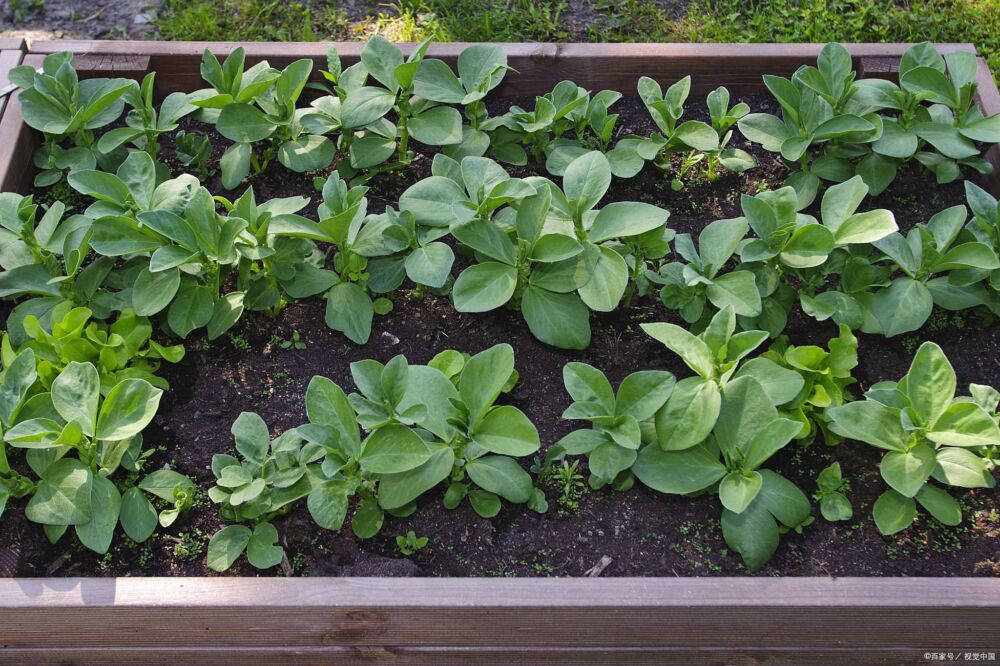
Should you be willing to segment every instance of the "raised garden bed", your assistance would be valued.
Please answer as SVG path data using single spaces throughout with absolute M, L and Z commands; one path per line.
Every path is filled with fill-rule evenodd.
M 989 630 L 999 621 L 1000 500 L 994 487 L 963 492 L 963 527 L 949 528 L 923 515 L 906 531 L 883 537 L 870 518 L 872 506 L 885 488 L 879 473 L 880 450 L 855 443 L 826 447 L 820 439 L 807 446 L 792 442 L 767 464 L 812 496 L 817 474 L 835 459 L 849 484 L 854 517 L 845 522 L 817 521 L 787 535 L 760 573 L 777 579 L 701 578 L 746 575 L 746 564 L 724 539 L 715 495 L 692 498 L 656 493 L 637 481 L 630 491 L 586 490 L 583 475 L 536 484 L 550 505 L 547 514 L 508 501 L 494 519 L 481 518 L 466 500 L 454 511 L 442 507 L 443 486 L 420 498 L 420 510 L 408 517 L 384 516 L 379 534 L 364 541 L 351 534 L 352 505 L 343 531 L 319 531 L 302 499 L 288 515 L 275 517 L 286 557 L 268 573 L 346 577 L 285 581 L 133 579 L 124 576 L 206 576 L 205 539 L 227 524 L 205 497 L 142 545 L 116 537 L 107 554 L 94 554 L 68 535 L 51 545 L 13 499 L 0 525 L 0 563 L 17 580 L 0 581 L 0 642 L 16 661 L 71 652 L 83 661 L 109 646 L 107 628 L 149 612 L 138 642 L 118 643 L 113 657 L 122 661 L 176 654 L 196 661 L 233 659 L 232 647 L 307 662 L 336 654 L 361 659 L 382 651 L 407 659 L 605 660 L 617 649 L 650 660 L 746 657 L 797 661 L 803 653 L 875 663 L 926 660 L 925 653 L 997 651 Z M 203 328 L 188 335 L 184 359 L 157 372 L 171 384 L 145 437 L 154 450 L 147 470 L 167 466 L 190 477 L 203 492 L 213 485 L 212 456 L 233 451 L 230 427 L 242 411 L 258 412 L 274 436 L 306 422 L 305 394 L 312 375 L 326 376 L 351 392 L 351 362 L 404 355 L 411 365 L 425 364 L 445 348 L 475 354 L 504 342 L 513 346 L 519 383 L 500 402 L 520 409 L 537 429 L 542 451 L 586 423 L 560 419 L 571 400 L 563 387 L 563 366 L 577 360 L 600 368 L 614 386 L 635 370 L 668 371 L 679 378 L 692 375 L 680 358 L 640 329 L 650 322 L 687 323 L 652 292 L 625 308 L 592 316 L 589 345 L 583 351 L 560 350 L 533 337 L 520 313 L 502 308 L 483 314 L 457 312 L 447 294 L 401 289 L 389 314 L 375 317 L 368 342 L 360 346 L 325 324 L 322 299 L 293 301 L 276 316 L 251 311 L 223 335 L 208 341 Z M 645 74 L 666 86 L 689 74 L 694 78 L 683 120 L 711 121 L 704 95 L 722 84 L 754 113 L 781 113 L 760 79 L 764 74 L 786 76 L 817 59 L 819 45 L 503 45 L 511 71 L 485 101 L 492 118 L 516 104 L 530 110 L 539 96 L 567 78 L 590 91 L 620 90 L 615 137 L 659 131 L 634 89 Z M 630 178 L 615 178 L 602 202 L 640 202 L 670 210 L 669 229 L 696 237 L 710 221 L 741 216 L 741 196 L 779 188 L 788 174 L 780 157 L 736 132 L 730 147 L 747 151 L 757 166 L 710 181 L 695 167 L 678 191 L 670 187 L 680 165 L 674 155 L 667 176 L 650 164 Z M 920 342 L 935 341 L 955 366 L 960 395 L 970 383 L 1000 386 L 996 316 L 938 310 L 917 331 L 899 336 L 859 335 L 854 400 L 877 382 L 903 377 Z M 198 70 L 206 47 L 222 59 L 234 45 L 114 42 L 34 42 L 22 61 L 37 67 L 48 54 L 70 50 L 81 78 L 155 76 L 155 98 L 205 87 Z M 902 232 L 967 199 L 962 179 L 940 185 L 912 160 L 880 195 L 866 197 L 859 210 L 889 209 Z M 42 136 L 23 123 L 17 98 L 11 98 L 0 121 L 0 180 L 4 191 L 34 192 L 39 203 L 75 195 L 75 210 L 91 202 L 68 188 L 35 187 L 31 161 Z M 369 180 L 368 213 L 399 208 L 402 193 L 430 173 L 436 149 L 414 142 L 412 164 Z M 279 197 L 311 197 L 299 214 L 315 219 L 321 198 L 309 178 L 294 173 L 275 161 L 251 179 L 258 204 Z M 850 45 L 853 66 L 861 78 L 895 78 L 905 45 Z M 179 128 L 207 135 L 211 147 L 202 184 L 213 194 L 236 198 L 245 186 L 228 191 L 218 161 L 231 142 L 204 123 L 186 116 Z M 327 67 L 325 48 L 310 44 L 258 44 L 246 46 L 247 66 L 264 58 L 278 70 L 303 57 Z M 818 322 L 795 307 L 784 330 L 793 345 L 824 345 L 839 332 L 832 320 Z M 357 579 L 361 576 L 582 576 L 590 572 L 628 578 L 521 581 Z M 978 60 L 976 104 L 986 116 L 1000 111 L 1000 96 L 982 59 Z M 31 628 L 71 616 L 73 632 L 54 643 Z M 558 178 L 532 159 L 506 168 L 511 176 Z M 250 643 L 219 615 L 270 628 Z M 432 45 L 427 55 L 454 66 L 465 45 Z M 173 142 L 164 137 L 160 157 L 176 174 L 184 170 Z M 363 44 L 336 44 L 345 67 L 357 61 Z M 964 174 L 996 195 L 998 185 L 996 170 L 989 175 Z M 257 575 L 245 558 L 235 558 L 230 573 Z M 453 276 L 476 263 L 459 253 Z M 199 641 L 209 625 L 216 630 L 211 649 Z M 1000 165 L 998 146 L 986 147 L 985 159 Z M 938 45 L 940 53 L 972 50 L 968 45 Z M 162 622 L 179 611 L 185 619 L 167 630 Z M 300 627 L 293 638 L 278 635 L 290 622 Z M 123 576 L 106 580 L 43 576 Z M 103 628 L 100 641 L 80 637 Z M 428 536 L 426 547 L 404 539 Z M 12 65 L 22 56 L 2 54 Z

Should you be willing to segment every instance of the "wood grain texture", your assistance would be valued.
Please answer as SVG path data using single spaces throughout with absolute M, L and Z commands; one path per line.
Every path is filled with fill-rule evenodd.
M 736 95 L 762 91 L 761 75 L 765 73 L 789 75 L 800 65 L 814 62 L 823 44 L 522 44 L 500 43 L 517 74 L 507 77 L 497 92 L 502 95 L 538 95 L 548 92 L 561 80 L 573 80 L 591 89 L 611 89 L 627 92 L 634 91 L 638 79 L 644 75 L 669 83 L 689 74 L 693 77 L 692 92 L 702 95 L 723 84 Z M 161 94 L 201 87 L 199 68 L 202 52 L 207 48 L 221 59 L 239 45 L 245 47 L 248 64 L 265 59 L 278 68 L 298 58 L 312 58 L 318 67 L 325 67 L 327 45 L 335 47 L 346 65 L 356 63 L 364 44 L 359 42 L 315 43 L 259 43 L 83 41 L 32 41 L 30 52 L 45 54 L 67 49 L 82 55 L 150 55 L 150 65 L 157 73 L 157 92 Z M 909 45 L 903 44 L 856 44 L 847 46 L 856 60 L 863 57 L 898 58 Z M 454 64 L 459 53 L 470 44 L 464 43 L 431 44 L 427 55 Z M 957 50 L 975 51 L 972 44 L 939 44 L 941 53 Z M 406 54 L 415 46 L 411 42 L 399 45 Z
M 0 659 L 69 663 L 100 655 L 103 663 L 169 658 L 176 663 L 225 663 L 260 654 L 285 663 L 392 661 L 396 663 L 561 663 L 606 662 L 612 653 L 633 663 L 758 663 L 800 663 L 803 655 L 843 656 L 853 663 L 919 663 L 927 650 L 997 650 L 995 630 L 1000 624 L 1000 580 L 984 578 L 853 579 L 793 578 L 613 579 L 435 579 L 323 578 L 301 579 L 204 578 L 123 578 L 115 579 L 0 579 Z
M 977 72 L 977 102 L 984 115 L 1000 114 L 1000 93 L 992 73 L 985 59 L 979 57 Z M 1000 144 L 994 144 L 988 148 L 985 157 L 994 167 L 992 174 L 985 177 L 988 189 L 996 196 L 1000 197 Z
M 13 67 L 20 65 L 23 55 L 20 50 L 0 50 L 0 89 L 4 88 L 10 83 L 9 72 Z M 0 97 L 0 116 L 1 116 L 9 96 Z
M 38 134 L 24 123 L 20 113 L 20 105 L 17 98 L 19 93 L 14 91 L 7 97 L 0 116 L 0 191 L 24 192 L 31 182 L 33 174 L 32 157 L 40 139 Z M 41 56 L 24 55 L 22 60 L 18 51 L 18 61 L 37 67 L 41 62 Z M 6 79 L 9 68 L 5 68 L 2 75 Z

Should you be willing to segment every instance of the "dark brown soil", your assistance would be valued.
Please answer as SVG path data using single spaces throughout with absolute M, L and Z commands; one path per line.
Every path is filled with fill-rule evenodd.
M 638 330 L 642 321 L 681 321 L 650 297 L 628 310 L 594 317 L 592 347 L 582 352 L 565 352 L 536 342 L 517 313 L 505 310 L 479 315 L 457 313 L 446 298 L 403 292 L 396 294 L 394 311 L 376 319 L 369 344 L 358 347 L 323 325 L 323 302 L 317 299 L 290 305 L 275 319 L 259 313 L 246 317 L 227 337 L 211 343 L 192 337 L 184 362 L 163 372 L 172 384 L 147 439 L 163 448 L 154 461 L 192 476 L 203 490 L 212 485 L 211 456 L 232 449 L 230 425 L 241 411 L 259 411 L 275 434 L 305 421 L 303 394 L 312 375 L 325 375 L 352 391 L 349 366 L 354 360 L 405 355 L 413 363 L 424 363 L 441 350 L 451 348 L 474 353 L 503 341 L 514 346 L 521 382 L 506 399 L 524 410 L 538 427 L 545 447 L 578 426 L 559 418 L 569 401 L 562 384 L 562 365 L 571 360 L 587 361 L 603 369 L 614 384 L 638 369 L 666 369 L 682 377 L 690 374 L 677 357 Z M 481 519 L 465 504 L 453 512 L 442 508 L 440 489 L 421 498 L 418 512 L 406 519 L 388 517 L 381 533 L 369 541 L 356 540 L 348 528 L 337 534 L 317 528 L 302 505 L 276 522 L 289 562 L 262 575 L 580 576 L 606 556 L 613 558 L 603 576 L 676 576 L 745 574 L 739 556 L 726 550 L 719 526 L 720 505 L 714 495 L 691 499 L 660 495 L 638 485 L 628 493 L 584 491 L 576 506 L 560 506 L 558 488 L 546 487 L 550 510 L 545 516 L 508 504 L 494 520 Z M 881 537 L 870 518 L 871 505 L 884 487 L 878 472 L 879 451 L 853 442 L 830 448 L 821 443 L 791 445 L 774 457 L 771 466 L 813 494 L 818 471 L 838 459 L 852 489 L 855 518 L 845 523 L 828 523 L 820 517 L 801 534 L 784 535 L 778 553 L 759 575 L 813 576 L 820 575 L 949 576 L 1000 575 L 1000 497 L 996 490 L 967 491 L 960 496 L 966 509 L 962 526 L 948 529 L 921 515 L 912 529 L 893 537 Z M 206 540 L 221 526 L 215 506 L 203 495 L 196 508 L 140 546 L 117 537 L 108 556 L 100 558 L 67 538 L 52 547 L 38 526 L 24 521 L 21 501 L 12 503 L 0 526 L 0 571 L 21 576 L 58 575 L 203 575 Z M 920 335 L 889 339 L 860 335 L 857 394 L 878 380 L 900 378 L 921 338 L 939 342 L 955 365 L 961 387 L 971 382 L 1000 385 L 1000 327 L 973 315 L 935 314 Z M 615 181 L 608 200 L 645 200 L 671 209 L 670 227 L 696 232 L 714 219 L 739 215 L 739 194 L 779 184 L 785 175 L 780 162 L 740 140 L 736 144 L 755 153 L 761 166 L 743 175 L 730 174 L 711 184 L 700 178 L 678 193 L 651 167 L 629 181 Z M 928 219 L 934 212 L 963 201 L 962 185 L 937 186 L 925 172 L 906 168 L 888 193 L 866 206 L 891 208 L 903 228 Z M 393 205 L 404 188 L 429 171 L 430 155 L 425 153 L 407 176 L 386 176 L 372 183 L 370 211 Z M 259 199 L 296 194 L 315 196 L 309 180 L 274 167 L 253 182 Z M 795 312 L 786 333 L 795 344 L 825 344 L 835 328 Z M 652 129 L 636 99 L 624 99 L 618 107 L 624 132 L 649 133 Z M 395 536 L 411 531 L 430 538 L 427 547 L 407 559 L 396 551 Z M 296 331 L 307 345 L 304 351 L 280 347 Z M 260 575 L 242 559 L 229 574 Z M 747 98 L 754 110 L 771 106 L 765 98 Z M 539 173 L 536 166 L 517 174 Z

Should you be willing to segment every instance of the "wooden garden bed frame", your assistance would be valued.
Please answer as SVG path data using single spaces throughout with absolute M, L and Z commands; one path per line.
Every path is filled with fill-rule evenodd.
M 134 663 L 141 660 L 182 664 L 228 663 L 260 656 L 270 663 L 607 663 L 740 663 L 799 664 L 812 657 L 850 664 L 891 664 L 1000 659 L 1000 578 L 583 578 L 563 579 L 351 578 L 134 578 L 0 579 L 0 663 Z M 494 94 L 541 95 L 566 78 L 592 90 L 608 88 L 631 93 L 642 74 L 667 83 L 691 73 L 696 97 L 724 84 L 736 95 L 763 91 L 762 74 L 790 75 L 799 65 L 814 62 L 821 44 L 503 44 L 516 72 Z M 155 70 L 157 95 L 203 87 L 198 68 L 205 47 L 222 58 L 237 45 L 230 43 L 0 40 L 0 88 L 7 83 L 7 69 L 21 62 L 37 66 L 46 54 L 71 49 L 81 76 L 140 76 Z M 31 158 L 40 138 L 23 123 L 16 95 L 0 101 L 0 189 L 26 192 L 32 177 Z M 860 77 L 893 77 L 906 44 L 848 44 Z M 278 67 L 305 56 L 325 66 L 325 43 L 254 43 L 246 45 L 248 64 L 265 58 Z M 986 114 L 1000 113 L 1000 95 L 985 61 L 980 57 L 978 103 Z M 434 44 L 427 54 L 453 63 L 465 44 Z M 997 168 L 988 185 L 1000 195 L 1000 147 L 993 146 L 987 157 Z M 346 65 L 357 61 L 362 43 L 336 43 Z M 975 50 L 970 44 L 940 44 L 939 51 Z

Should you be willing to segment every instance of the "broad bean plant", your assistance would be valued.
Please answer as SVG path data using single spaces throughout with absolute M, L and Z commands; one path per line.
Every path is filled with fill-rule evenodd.
M 467 314 L 509 309 L 537 340 L 564 352 L 563 381 L 568 397 L 557 441 L 545 442 L 519 389 L 513 347 L 502 343 L 472 354 L 448 349 L 419 365 L 402 356 L 351 363 L 349 378 L 312 377 L 304 394 L 305 422 L 277 433 L 256 413 L 244 411 L 231 426 L 234 448 L 212 457 L 210 498 L 226 524 L 209 540 L 207 565 L 222 572 L 245 556 L 251 566 L 266 570 L 286 561 L 279 529 L 285 516 L 301 505 L 319 527 L 367 539 L 431 501 L 493 519 L 512 504 L 546 512 L 545 477 L 531 474 L 560 459 L 581 489 L 584 458 L 591 489 L 627 492 L 638 482 L 662 494 L 718 497 L 723 539 L 753 572 L 776 554 L 782 534 L 803 531 L 814 519 L 809 492 L 825 521 L 851 521 L 853 469 L 835 458 L 855 441 L 884 450 L 878 470 L 887 487 L 872 508 L 874 523 L 885 536 L 908 529 L 922 511 L 944 525 L 959 525 L 963 514 L 954 489 L 994 488 L 1000 459 L 1000 392 L 979 383 L 957 396 L 956 373 L 939 346 L 920 344 L 904 378 L 856 387 L 859 335 L 901 336 L 924 329 L 936 308 L 1000 317 L 1000 209 L 993 195 L 967 180 L 966 201 L 923 220 L 904 219 L 870 203 L 913 160 L 942 183 L 990 170 L 982 145 L 1000 141 L 1000 116 L 984 116 L 975 103 L 977 60 L 961 50 L 941 55 L 929 43 L 914 45 L 901 59 L 898 82 L 858 77 L 846 47 L 831 43 L 790 77 L 764 76 L 778 112 L 759 113 L 721 86 L 708 94 L 702 121 L 688 104 L 694 80 L 639 79 L 636 94 L 656 129 L 649 135 L 629 134 L 619 111 L 630 101 L 615 90 L 590 91 L 568 80 L 521 106 L 498 108 L 488 96 L 515 77 L 501 46 L 480 44 L 462 50 L 453 69 L 420 42 L 407 51 L 374 36 L 349 67 L 332 48 L 321 71 L 307 58 L 277 69 L 235 48 L 223 61 L 206 50 L 200 69 L 207 88 L 157 97 L 155 72 L 137 80 L 79 77 L 68 52 L 11 71 L 25 122 L 41 134 L 34 195 L 0 193 L 0 298 L 12 302 L 0 344 L 0 516 L 14 503 L 56 543 L 70 530 L 85 548 L 106 554 L 119 530 L 135 543 L 171 526 L 197 502 L 196 483 L 157 461 L 142 439 L 169 387 L 162 365 L 181 363 L 189 340 L 222 337 L 250 312 L 273 318 L 298 299 L 321 299 L 328 328 L 364 346 L 400 298 L 437 300 Z M 675 232 L 660 201 L 620 201 L 614 181 L 636 177 L 651 162 L 677 192 L 693 182 L 752 171 L 762 153 L 742 150 L 740 136 L 781 159 L 789 174 L 781 187 L 757 186 L 739 198 L 739 215 Z M 582 360 L 592 340 L 592 314 L 626 310 L 636 318 L 631 334 L 650 336 L 644 366 L 621 377 Z M 829 444 L 830 464 L 807 479 L 780 475 L 782 459 L 815 443 Z M 832 337 L 823 344 L 800 344 L 783 333 L 800 313 L 825 323 Z M 266 197 L 275 174 L 314 183 L 313 196 Z M 427 172 L 393 196 L 374 179 L 388 171 Z M 226 139 L 216 156 L 214 134 Z

